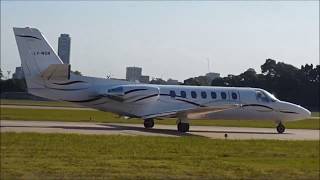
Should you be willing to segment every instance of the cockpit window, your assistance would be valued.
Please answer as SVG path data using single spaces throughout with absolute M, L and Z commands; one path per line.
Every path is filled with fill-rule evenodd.
M 256 90 L 256 97 L 257 101 L 266 102 L 275 102 L 279 100 L 276 98 L 271 94 L 266 91 L 260 90 Z
M 279 101 L 274 95 L 266 91 L 265 92 L 266 94 L 272 102 L 274 102 Z
M 257 90 L 256 93 L 256 97 L 257 101 L 265 102 L 269 102 L 269 98 L 267 97 L 265 93 L 259 90 Z

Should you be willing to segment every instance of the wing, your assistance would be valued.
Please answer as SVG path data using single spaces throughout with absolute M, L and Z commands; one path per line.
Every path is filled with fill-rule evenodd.
M 241 105 L 239 104 L 218 104 L 220 105 L 216 105 L 205 107 L 200 107 L 183 110 L 167 112 L 156 114 L 151 115 L 143 117 L 143 119 L 152 118 L 172 117 L 183 116 L 188 118 L 189 119 L 200 119 L 207 118 L 208 114 L 210 114 L 224 111 L 241 107 Z

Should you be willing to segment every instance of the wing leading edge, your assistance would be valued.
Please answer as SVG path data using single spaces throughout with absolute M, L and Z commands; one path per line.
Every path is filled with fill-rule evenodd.
M 241 107 L 241 105 L 239 104 L 225 104 L 223 105 L 212 106 L 204 107 L 200 107 L 183 110 L 174 111 L 158 113 L 159 114 L 154 114 L 146 115 L 142 117 L 143 119 L 154 118 L 174 117 L 183 116 L 189 119 L 201 119 L 205 118 L 210 114 L 224 111 Z

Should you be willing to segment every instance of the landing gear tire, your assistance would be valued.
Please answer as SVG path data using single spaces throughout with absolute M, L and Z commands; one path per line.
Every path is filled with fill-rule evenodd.
M 177 128 L 179 132 L 183 132 L 184 133 L 189 131 L 189 123 L 181 123 L 181 122 L 177 124 Z
M 278 128 L 276 128 L 278 133 L 281 134 L 285 131 L 285 126 L 281 123 L 279 123 L 277 127 Z
M 152 119 L 145 119 L 144 122 L 144 127 L 149 129 L 154 127 L 154 120 Z

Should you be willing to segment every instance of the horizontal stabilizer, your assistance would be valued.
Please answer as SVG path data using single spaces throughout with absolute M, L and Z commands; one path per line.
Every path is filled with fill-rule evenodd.
M 41 73 L 41 77 L 46 80 L 52 80 L 59 81 L 68 80 L 70 77 L 70 64 L 50 64 L 48 68 Z

